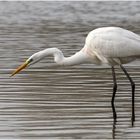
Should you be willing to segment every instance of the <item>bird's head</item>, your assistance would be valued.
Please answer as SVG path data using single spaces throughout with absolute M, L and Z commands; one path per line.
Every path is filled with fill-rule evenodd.
M 10 75 L 13 76 L 18 73 L 25 68 L 31 65 L 36 63 L 36 62 L 40 61 L 41 57 L 39 52 L 37 53 L 36 53 L 31 56 L 21 65 L 15 70 L 14 69 L 13 73 Z
M 56 63 L 61 64 L 59 63 L 63 60 L 61 59 L 64 59 L 63 53 L 58 49 L 56 48 L 47 48 L 47 49 L 40 51 L 36 53 L 35 53 L 31 56 L 21 65 L 14 71 L 12 71 L 14 72 L 10 75 L 13 76 L 19 72 L 23 69 L 26 68 L 26 67 L 36 63 L 42 59 L 47 56 L 52 55 L 54 56 L 54 59 Z

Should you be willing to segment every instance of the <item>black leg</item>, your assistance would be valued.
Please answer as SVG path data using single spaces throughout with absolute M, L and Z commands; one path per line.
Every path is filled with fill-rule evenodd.
M 135 117 L 135 84 L 132 79 L 127 72 L 125 68 L 121 65 L 120 66 L 129 80 L 131 84 L 132 90 L 132 119 L 131 117 L 132 127 L 134 125 Z
M 113 86 L 113 92 L 112 99 L 111 103 L 113 112 L 113 118 L 116 120 L 117 117 L 114 104 L 115 95 L 117 90 L 117 86 L 115 72 L 114 67 L 112 67 L 112 71 L 113 81 L 114 85 Z
M 117 85 L 115 71 L 113 65 L 112 67 L 112 71 L 113 81 L 114 85 L 113 86 L 113 92 L 111 104 L 112 105 L 113 117 L 114 121 L 113 126 L 113 134 L 112 132 L 113 136 L 113 139 L 115 139 L 115 133 L 116 123 L 117 115 L 115 110 L 114 99 L 115 101 L 115 96 L 117 89 Z

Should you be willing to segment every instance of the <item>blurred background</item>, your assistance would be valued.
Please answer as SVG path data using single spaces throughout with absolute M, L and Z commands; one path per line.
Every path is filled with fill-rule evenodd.
M 112 86 L 112 79 L 110 67 L 101 67 L 91 64 L 86 64 L 70 67 L 57 67 L 51 63 L 53 63 L 53 58 L 49 57 L 22 72 L 14 77 L 9 77 L 14 69 L 23 62 L 31 55 L 36 52 L 45 48 L 56 47 L 62 50 L 65 56 L 69 56 L 80 50 L 84 45 L 85 39 L 89 31 L 104 26 L 118 26 L 132 31 L 140 35 L 140 2 L 132 1 L 126 2 L 122 1 L 106 2 L 84 1 L 46 2 L 25 2 L 21 1 L 13 2 L 4 2 L 0 2 L 0 138 L 5 139 L 59 139 L 112 139 L 112 126 L 113 122 L 111 106 Z M 118 87 L 118 92 L 116 96 L 116 109 L 118 116 L 118 120 L 116 126 L 116 138 L 126 139 L 128 138 L 139 139 L 140 123 L 140 115 L 139 106 L 140 98 L 139 94 L 140 90 L 140 62 L 136 60 L 136 62 L 126 65 L 126 67 L 136 83 L 136 118 L 135 127 L 131 128 L 131 88 L 129 82 L 119 67 L 116 67 Z

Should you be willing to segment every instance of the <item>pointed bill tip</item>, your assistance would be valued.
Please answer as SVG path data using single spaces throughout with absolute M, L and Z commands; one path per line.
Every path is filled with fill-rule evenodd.
M 27 67 L 28 63 L 26 62 L 21 65 L 15 70 L 13 72 L 10 76 L 11 77 L 18 73 L 23 69 Z

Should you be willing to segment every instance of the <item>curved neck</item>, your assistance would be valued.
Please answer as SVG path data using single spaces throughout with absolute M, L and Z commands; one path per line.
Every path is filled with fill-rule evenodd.
M 90 61 L 88 56 L 87 56 L 81 51 L 78 52 L 73 55 L 69 57 L 64 57 L 63 61 L 63 65 L 71 65 L 82 64 Z
M 64 57 L 63 53 L 58 49 L 56 48 L 48 48 L 50 49 L 46 49 L 43 54 L 42 57 L 44 57 L 48 55 L 53 55 L 54 57 L 54 61 L 59 65 L 74 65 L 84 63 L 89 61 L 89 57 L 85 55 L 82 51 L 80 51 L 69 57 Z

